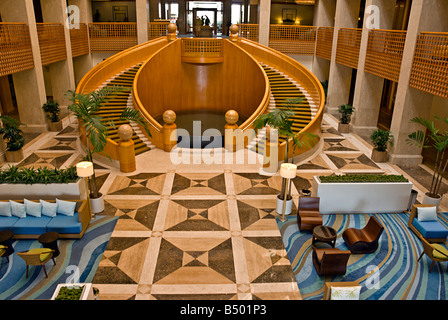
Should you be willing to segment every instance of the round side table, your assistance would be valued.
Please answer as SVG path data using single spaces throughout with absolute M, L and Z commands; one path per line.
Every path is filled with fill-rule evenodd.
M 38 241 L 42 244 L 44 248 L 48 248 L 54 250 L 53 257 L 53 258 L 57 257 L 60 253 L 59 249 L 58 248 L 57 240 L 59 239 L 59 234 L 56 232 L 48 232 L 39 236 Z
M 337 232 L 334 228 L 327 226 L 322 225 L 320 226 L 316 226 L 313 230 L 313 237 L 312 242 L 313 246 L 316 242 L 322 242 L 326 243 L 330 245 L 334 248 L 335 246 L 337 236 Z
M 3 256 L 7 258 L 8 262 L 9 260 L 8 256 L 14 253 L 15 251 L 12 245 L 12 239 L 14 235 L 14 233 L 10 230 L 6 230 L 4 231 L 0 231 L 0 244 L 7 247 L 6 251 Z

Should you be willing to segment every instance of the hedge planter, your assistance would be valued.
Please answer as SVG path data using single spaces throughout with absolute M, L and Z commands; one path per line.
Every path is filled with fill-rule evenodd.
M 329 182 L 323 183 L 317 175 L 312 180 L 313 192 L 313 196 L 320 197 L 320 214 L 346 214 L 369 213 L 402 213 L 408 209 L 413 184 L 410 182 Z
M 64 284 L 58 284 L 52 297 L 51 300 L 97 300 L 98 298 L 97 294 L 95 294 L 94 289 L 91 283 L 82 283 L 68 284 L 62 283 Z M 72 293 L 71 290 L 75 290 Z
M 55 183 L 43 184 L 39 183 L 33 184 L 29 184 L 13 183 L 15 184 L 4 183 L 0 184 L 0 200 L 20 200 L 26 198 L 30 200 L 37 200 L 41 199 L 46 200 L 53 200 L 56 198 L 67 200 L 86 199 L 87 197 L 84 180 L 80 179 L 76 182 L 70 183 Z

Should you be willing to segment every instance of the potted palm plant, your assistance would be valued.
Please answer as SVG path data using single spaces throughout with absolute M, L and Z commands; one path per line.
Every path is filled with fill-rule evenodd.
M 108 128 L 104 122 L 108 122 L 115 129 L 114 121 L 109 119 L 103 118 L 98 112 L 102 103 L 106 101 L 110 95 L 125 88 L 118 86 L 107 86 L 89 93 L 79 93 L 69 90 L 66 94 L 67 99 L 73 103 L 68 107 L 74 114 L 85 129 L 86 135 L 86 155 L 85 160 L 93 162 L 93 153 L 104 153 L 104 149 L 107 145 L 108 133 Z M 98 189 L 94 172 L 90 180 L 90 195 L 92 212 L 97 213 L 104 210 L 104 201 L 102 195 Z M 140 124 L 151 137 L 151 135 L 146 120 L 137 109 L 125 108 L 118 120 L 128 120 Z
M 443 176 L 447 168 L 448 162 L 448 131 L 437 128 L 434 121 L 420 117 L 413 118 L 410 122 L 422 125 L 427 131 L 419 130 L 412 133 L 408 136 L 407 142 L 412 145 L 415 145 L 421 148 L 434 148 L 436 152 L 432 181 L 428 192 L 424 194 L 423 204 L 433 204 L 437 206 L 441 201 L 440 189 L 442 182 Z M 433 117 L 447 125 L 448 123 L 448 117 L 442 118 L 435 116 Z
M 349 133 L 350 131 L 350 126 L 351 116 L 355 110 L 353 106 L 349 104 L 345 104 L 338 107 L 338 111 L 340 114 L 340 121 L 338 127 L 338 131 L 341 133 Z
M 50 121 L 49 125 L 50 131 L 58 131 L 62 130 L 62 122 L 59 116 L 60 112 L 60 110 L 59 105 L 57 101 L 47 101 L 42 107 L 42 108 L 47 114 L 47 116 Z
M 382 129 L 378 129 L 373 131 L 370 137 L 374 147 L 372 151 L 372 155 L 371 157 L 373 161 L 381 163 L 387 161 L 387 149 L 389 144 L 393 146 L 393 136 L 390 131 L 380 130 Z
M 20 162 L 23 158 L 23 147 L 25 143 L 23 132 L 20 128 L 20 121 L 16 119 L 6 115 L 2 115 L 0 118 L 3 124 L 2 128 L 0 128 L 0 134 L 6 142 L 6 162 Z
M 275 108 L 270 112 L 259 116 L 254 122 L 253 127 L 257 131 L 267 126 L 277 130 L 279 136 L 286 136 L 287 141 L 292 140 L 293 146 L 292 154 L 294 154 L 295 148 L 312 147 L 318 142 L 318 136 L 306 132 L 296 133 L 292 130 L 293 120 L 291 119 L 295 114 L 294 110 L 292 109 L 294 105 L 299 104 L 304 98 L 293 98 L 286 101 L 286 105 L 285 108 Z M 282 186 L 281 193 L 277 195 L 277 211 L 278 213 L 282 212 L 283 204 L 285 198 L 285 194 L 287 179 L 282 178 Z M 290 214 L 292 209 L 292 203 L 291 188 L 289 187 L 288 189 L 286 209 L 285 210 L 285 214 Z M 284 163 L 288 163 L 289 161 L 290 148 L 289 143 L 287 143 L 285 152 Z

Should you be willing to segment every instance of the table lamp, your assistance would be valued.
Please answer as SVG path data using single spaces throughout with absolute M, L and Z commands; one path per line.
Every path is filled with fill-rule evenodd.
M 283 163 L 280 168 L 280 175 L 281 177 L 286 179 L 287 180 L 285 190 L 283 206 L 282 211 L 282 216 L 281 221 L 286 221 L 285 216 L 287 197 L 287 196 L 289 192 L 289 185 L 290 179 L 292 179 L 296 177 L 297 166 L 294 164 L 287 163 Z
M 86 188 L 87 192 L 87 200 L 89 208 L 92 218 L 93 220 L 93 216 L 90 204 L 90 190 L 88 181 L 89 177 L 93 176 L 94 172 L 93 165 L 93 163 L 88 161 L 84 161 L 76 164 L 77 175 L 80 177 L 85 179 Z

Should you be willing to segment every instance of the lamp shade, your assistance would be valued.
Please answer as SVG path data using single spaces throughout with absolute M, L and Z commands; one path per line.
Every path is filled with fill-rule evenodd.
M 93 163 L 88 161 L 84 161 L 76 164 L 77 174 L 80 177 L 88 177 L 92 176 L 94 172 L 93 167 Z
M 297 166 L 293 164 L 288 163 L 284 163 L 283 165 L 282 163 L 280 170 L 280 174 L 283 178 L 292 179 L 296 177 L 296 174 Z

